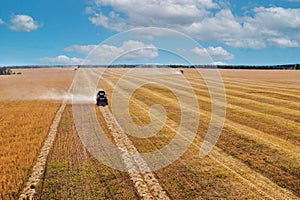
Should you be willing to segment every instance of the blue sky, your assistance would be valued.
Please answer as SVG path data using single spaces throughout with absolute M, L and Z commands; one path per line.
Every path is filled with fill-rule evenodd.
M 11 65 L 41 65 L 90 63 L 95 64 L 104 64 L 122 55 L 115 63 L 141 63 L 186 64 L 182 57 L 199 57 L 197 64 L 203 62 L 213 63 L 259 65 L 296 63 L 300 63 L 300 0 L 288 0 L 284 1 L 272 0 L 261 1 L 255 0 L 246 1 L 234 0 L 167 0 L 163 1 L 149 0 L 55 0 L 49 1 L 27 0 L 12 0 L 6 1 L 0 0 L 0 66 Z M 199 46 L 180 38 L 180 32 L 197 41 Z M 119 33 L 136 28 L 145 28 L 147 27 L 158 27 L 154 29 L 139 30 L 140 34 L 132 34 L 137 31 L 130 31 L 124 34 Z M 176 38 L 173 33 L 159 28 L 169 28 L 179 33 Z M 107 39 L 113 36 L 119 39 Z M 211 59 L 206 59 L 208 54 Z

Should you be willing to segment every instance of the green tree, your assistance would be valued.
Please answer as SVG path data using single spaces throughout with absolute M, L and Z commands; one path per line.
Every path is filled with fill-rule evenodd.
M 0 75 L 8 75 L 12 74 L 12 70 L 8 68 L 4 67 L 0 67 Z
M 0 75 L 4 75 L 5 68 L 3 67 L 4 68 L 0 68 Z
M 294 68 L 295 70 L 299 70 L 300 69 L 300 65 L 299 64 L 295 64 Z

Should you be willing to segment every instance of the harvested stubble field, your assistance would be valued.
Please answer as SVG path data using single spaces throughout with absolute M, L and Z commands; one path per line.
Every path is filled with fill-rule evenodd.
M 220 70 L 225 84 L 227 103 L 227 115 L 222 134 L 211 154 L 203 159 L 199 159 L 199 150 L 204 137 L 207 131 L 211 115 L 211 102 L 208 90 L 203 78 L 192 69 L 184 69 L 184 77 L 190 82 L 196 94 L 200 109 L 200 123 L 197 135 L 189 149 L 175 162 L 168 166 L 153 173 L 166 195 L 171 199 L 299 199 L 300 195 L 300 120 L 300 88 L 299 71 L 261 71 L 239 70 Z M 37 188 L 36 199 L 141 199 L 138 187 L 130 174 L 118 171 L 104 165 L 91 156 L 81 143 L 74 124 L 71 104 L 64 111 L 53 147 L 49 155 L 44 176 Z M 153 75 L 133 75 L 128 77 L 127 83 L 120 88 L 125 96 L 128 85 L 134 85 L 141 79 L 149 79 L 149 83 L 135 91 L 130 100 L 130 114 L 134 122 L 139 125 L 147 125 L 151 121 L 148 111 L 153 104 L 160 104 L 164 106 L 167 117 L 166 122 L 162 129 L 153 137 L 144 139 L 128 136 L 132 143 L 140 153 L 156 151 L 162 148 L 170 142 L 176 133 L 181 118 L 180 105 L 172 91 L 164 86 L 165 82 L 171 83 L 179 94 L 186 95 L 186 89 L 182 84 L 181 75 L 169 74 L 155 74 L 151 68 L 142 71 Z M 117 82 L 128 69 L 107 69 L 99 82 L 99 88 L 105 89 L 110 102 L 114 87 Z M 108 109 L 104 111 L 95 107 L 99 123 L 109 139 L 116 144 L 107 116 Z M 51 123 L 50 119 L 44 129 L 45 133 L 38 146 L 35 154 L 30 155 L 34 160 L 43 139 Z M 11 190 L 6 189 L 7 182 L 3 180 L 1 193 L 8 195 Z M 86 70 L 87 77 L 95 75 L 98 69 L 79 69 Z M 0 158 L 10 158 L 7 153 Z M 19 165 L 14 165 L 21 172 Z M 9 129 L 8 134 L 14 135 Z M 69 80 L 66 88 L 71 84 Z M 13 176 L 13 180 L 20 180 Z M 33 147 L 28 142 L 27 146 Z M 37 104 L 44 101 L 36 101 Z M 55 112 L 55 108 L 52 115 L 52 119 Z M 8 198 L 13 196 L 3 196 Z
M 158 178 L 173 199 L 193 199 L 197 198 L 208 199 L 212 198 L 263 199 L 292 199 L 300 196 L 300 153 L 299 143 L 300 131 L 299 121 L 300 107 L 299 100 L 300 91 L 299 72 L 291 71 L 252 71 L 222 70 L 221 73 L 224 79 L 227 97 L 227 116 L 223 131 L 215 149 L 209 156 L 202 160 L 198 158 L 199 147 L 205 135 L 211 115 L 209 94 L 203 79 L 193 70 L 185 70 L 185 76 L 193 86 L 198 98 L 201 112 L 201 121 L 197 137 L 190 149 L 179 160 L 168 167 L 155 172 Z M 177 102 L 171 92 L 156 85 L 146 85 L 135 92 L 131 102 L 131 115 L 138 124 L 145 125 L 150 122 L 148 111 L 153 104 L 162 103 L 168 114 L 168 119 L 162 131 L 150 139 L 140 139 L 129 137 L 140 152 L 150 152 L 161 148 L 169 142 L 175 133 L 174 129 L 180 120 L 180 110 Z M 101 87 L 110 92 L 122 74 L 111 69 L 104 76 Z M 162 86 L 164 81 L 171 81 L 184 94 L 185 89 L 176 78 L 169 75 L 159 82 Z M 135 80 L 139 78 L 147 79 L 148 76 L 140 77 L 133 76 L 127 84 L 135 84 Z M 156 78 L 150 77 L 149 81 Z M 122 88 L 126 90 L 126 85 Z

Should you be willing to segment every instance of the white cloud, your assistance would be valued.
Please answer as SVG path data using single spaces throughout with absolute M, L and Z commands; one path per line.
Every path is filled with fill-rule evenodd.
M 69 47 L 68 47 L 64 49 L 64 51 L 69 52 L 76 52 L 82 54 L 87 55 L 93 50 L 99 46 L 97 45 L 74 45 Z
M 292 40 L 296 33 L 297 35 L 300 28 L 300 9 L 267 8 L 254 8 L 254 17 L 245 17 L 239 18 L 233 15 L 233 13 L 229 10 L 222 10 L 211 17 L 209 17 L 199 22 L 195 22 L 189 26 L 184 28 L 184 31 L 201 40 L 221 42 L 229 46 L 237 48 L 244 48 L 261 49 L 274 44 L 274 42 L 269 38 L 285 36 L 287 40 Z M 288 45 L 291 47 L 298 43 L 295 41 L 291 44 Z M 276 45 L 279 47 L 288 47 L 283 45 Z
M 184 31 L 193 35 L 197 36 L 198 39 L 207 40 L 214 40 L 217 38 L 229 38 L 233 36 L 237 37 L 240 33 L 242 31 L 242 27 L 240 23 L 237 22 L 234 16 L 230 10 L 222 10 L 219 12 L 215 14 L 217 15 L 210 17 L 208 17 L 200 21 L 196 21 L 191 24 L 188 26 L 184 27 Z
M 0 25 L 4 24 L 5 23 L 0 17 Z
M 87 56 L 87 58 L 83 59 L 75 57 L 69 57 L 65 55 L 61 55 L 56 57 L 45 57 L 37 59 L 41 62 L 45 63 L 66 64 L 109 64 L 115 60 L 137 60 L 141 61 L 142 60 L 149 60 L 158 56 L 158 49 L 152 44 L 145 44 L 139 41 L 128 40 L 128 41 L 123 42 L 122 46 L 119 47 L 105 44 L 101 45 L 76 45 L 70 46 L 64 49 L 64 51 L 69 52 L 75 52 Z
M 97 64 L 105 62 L 110 62 L 115 59 L 126 60 L 147 60 L 158 57 L 158 49 L 152 44 L 145 44 L 139 41 L 128 40 L 123 42 L 122 46 L 118 47 L 116 46 L 103 44 L 98 46 L 96 45 L 75 45 L 65 48 L 65 51 L 79 53 L 85 55 L 89 55 L 88 60 L 93 63 Z
M 284 38 L 272 38 L 268 40 L 271 44 L 273 44 L 278 47 L 284 48 L 291 47 L 298 47 L 299 45 L 299 43 L 297 41 Z
M 191 52 L 196 54 L 202 58 L 206 58 L 211 57 L 212 59 L 221 60 L 230 60 L 234 59 L 234 55 L 230 53 L 221 47 L 220 46 L 218 47 L 214 47 L 202 48 L 196 47 L 190 50 Z
M 65 64 L 80 64 L 84 62 L 84 59 L 77 58 L 75 57 L 71 58 L 67 56 L 63 55 L 59 55 L 61 56 L 53 57 L 54 58 L 46 57 L 41 58 L 37 59 L 41 62 L 46 63 Z
M 186 49 L 180 48 L 176 48 L 176 52 L 181 53 L 187 52 L 186 51 Z
M 87 14 L 93 14 L 95 12 L 94 8 L 89 6 L 90 7 L 86 7 L 84 13 Z
M 106 16 L 102 13 L 95 14 L 94 16 L 89 18 L 92 23 L 96 25 L 102 26 L 109 29 L 119 31 L 122 27 L 122 30 L 135 27 L 154 26 L 164 26 L 170 24 L 188 24 L 192 23 L 196 19 L 203 18 L 209 14 L 208 9 L 216 8 L 219 6 L 211 1 L 213 0 L 204 0 L 200 1 L 196 0 L 164 0 L 166 1 L 148 0 L 147 2 L 138 0 L 95 0 L 95 4 L 99 7 L 104 6 L 110 6 L 114 8 L 115 12 L 111 12 Z M 126 18 L 120 18 L 119 12 L 126 15 Z
M 228 8 L 220 8 L 223 4 L 219 2 L 219 5 L 210 0 L 167 0 L 163 1 L 151 0 L 144 1 L 134 0 L 94 0 L 95 6 L 89 20 L 95 25 L 104 27 L 107 29 L 119 32 L 125 30 L 138 27 L 148 27 L 152 26 L 159 27 L 170 28 L 187 34 L 198 40 L 216 42 L 220 42 L 230 47 L 260 49 L 275 45 L 278 47 L 292 47 L 300 43 L 300 9 L 293 8 L 272 7 L 268 8 L 262 7 L 258 7 L 251 10 L 245 16 L 239 16 L 235 14 Z M 286 45 L 276 44 L 272 38 L 284 38 L 292 42 Z M 103 7 L 112 7 L 111 13 L 97 12 Z M 281 41 L 279 43 L 288 43 Z
M 210 64 L 215 65 L 227 65 L 229 64 L 221 61 L 217 61 Z
M 120 18 L 119 14 L 114 13 L 116 12 L 111 12 L 110 11 L 109 16 L 106 16 L 101 13 L 97 14 L 97 12 L 94 17 L 90 17 L 89 20 L 94 24 L 98 26 L 102 26 L 108 29 L 115 31 L 121 31 L 125 29 L 126 25 L 123 19 L 121 18 Z
M 30 32 L 38 29 L 38 28 L 42 26 L 40 25 L 35 21 L 34 20 L 31 16 L 25 15 L 15 15 L 11 18 L 10 22 L 11 24 L 9 28 L 14 31 L 25 32 Z
M 254 8 L 255 16 L 252 20 L 253 25 L 255 25 L 261 27 L 265 27 L 271 30 L 275 30 L 294 29 L 299 29 L 300 27 L 300 9 L 293 9 L 277 7 L 266 8 L 262 7 Z

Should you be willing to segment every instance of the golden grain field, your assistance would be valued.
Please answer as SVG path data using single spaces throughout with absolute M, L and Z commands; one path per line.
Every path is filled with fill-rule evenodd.
M 22 75 L 0 76 L 0 165 L 0 199 L 18 199 L 26 181 L 30 175 L 34 164 L 52 123 L 55 114 L 59 107 L 61 102 L 56 100 L 47 99 L 43 96 L 50 90 L 56 90 L 61 92 L 68 89 L 72 81 L 74 73 L 72 70 L 56 69 L 30 69 L 26 70 L 17 70 L 22 71 Z
M 168 166 L 154 172 L 155 177 L 164 191 L 170 199 L 300 199 L 300 71 L 287 70 L 220 70 L 225 85 L 227 106 L 225 123 L 220 138 L 211 153 L 203 159 L 199 159 L 199 150 L 207 131 L 211 117 L 211 101 L 208 89 L 203 77 L 193 69 L 184 69 L 184 76 L 193 88 L 199 105 L 200 117 L 198 132 L 190 147 L 179 159 Z M 28 177 L 57 110 L 61 102 L 59 98 L 54 98 L 55 94 L 61 96 L 71 84 L 75 72 L 70 69 L 34 69 L 22 71 L 22 75 L 0 78 L 0 162 L 0 192 L 2 199 L 18 198 L 24 182 Z M 36 199 L 141 199 L 139 188 L 134 181 L 131 174 L 113 169 L 96 160 L 83 145 L 77 133 L 72 114 L 72 105 L 68 105 L 63 114 L 53 146 L 48 157 L 44 175 L 37 187 Z M 143 69 L 144 75 L 129 76 L 120 89 L 121 94 L 126 95 L 126 89 L 142 80 L 149 80 L 149 83 L 142 86 L 131 96 L 129 105 L 130 115 L 136 124 L 144 126 L 150 123 L 149 108 L 156 103 L 164 106 L 167 118 L 163 127 L 157 134 L 149 138 L 138 138 L 128 135 L 131 142 L 140 153 L 158 151 L 168 144 L 176 134 L 181 118 L 181 106 L 187 106 L 190 113 L 198 111 L 190 109 L 188 105 L 181 105 L 171 89 L 163 86 L 167 81 L 178 94 L 185 95 L 187 90 L 178 75 L 158 75 L 161 79 L 157 81 L 152 69 Z M 129 69 L 111 69 L 105 70 L 97 88 L 103 88 L 107 93 L 110 110 L 112 105 L 111 98 L 116 84 Z M 91 105 L 96 111 L 99 124 L 112 143 L 118 143 L 107 121 L 107 115 L 95 105 Z M 95 76 L 100 69 L 84 69 L 87 77 Z M 32 91 L 43 98 L 32 98 Z M 28 98 L 16 98 L 16 92 Z M 52 88 L 50 93 L 43 94 L 46 88 Z M 43 97 L 52 96 L 52 101 Z M 154 193 L 148 184 L 150 192 Z
M 220 70 L 225 83 L 227 99 L 227 116 L 223 131 L 214 152 L 202 161 L 197 156 L 197 151 L 206 132 L 210 117 L 210 101 L 207 88 L 201 77 L 193 70 L 185 70 L 185 77 L 190 80 L 197 94 L 201 112 L 201 122 L 198 137 L 194 142 L 194 146 L 179 160 L 169 167 L 158 171 L 157 175 L 167 190 L 174 199 L 214 198 L 234 198 L 243 199 L 252 198 L 256 199 L 260 197 L 267 198 L 293 198 L 290 196 L 282 197 L 283 191 L 277 193 L 282 188 L 286 188 L 296 196 L 300 195 L 299 163 L 300 159 L 299 143 L 300 131 L 299 127 L 300 111 L 299 97 L 299 72 L 291 71 L 258 71 L 236 70 Z M 136 121 L 141 124 L 149 123 L 148 109 L 155 103 L 163 103 L 169 114 L 168 122 L 160 134 L 150 139 L 139 139 L 130 137 L 136 147 L 142 152 L 154 151 L 161 148 L 168 143 L 175 133 L 171 130 L 178 122 L 180 114 L 178 104 L 168 89 L 163 90 L 156 85 L 147 85 L 136 92 L 131 105 L 131 113 Z M 103 78 L 102 87 L 110 92 L 121 74 L 112 70 L 107 72 L 107 78 Z M 179 90 L 185 91 L 178 85 Z

